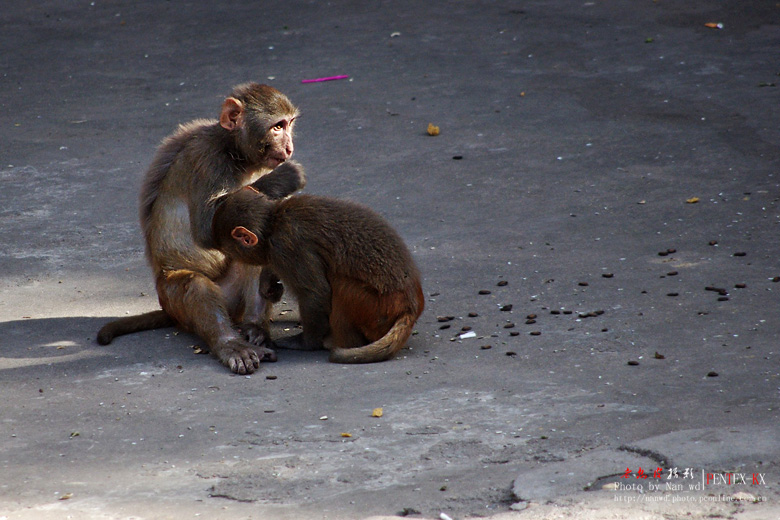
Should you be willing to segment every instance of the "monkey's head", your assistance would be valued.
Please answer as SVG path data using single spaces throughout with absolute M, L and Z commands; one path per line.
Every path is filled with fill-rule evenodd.
M 213 238 L 217 248 L 229 257 L 234 258 L 245 263 L 262 265 L 267 264 L 265 246 L 269 227 L 270 215 L 275 203 L 251 187 L 247 187 L 234 193 L 224 196 L 218 201 L 212 224 Z
M 253 165 L 271 170 L 291 157 L 294 151 L 293 136 L 293 127 L 299 112 L 286 96 L 271 86 L 254 83 L 247 83 L 235 87 L 231 94 L 223 103 L 219 121 L 221 126 L 232 134 L 238 153 Z

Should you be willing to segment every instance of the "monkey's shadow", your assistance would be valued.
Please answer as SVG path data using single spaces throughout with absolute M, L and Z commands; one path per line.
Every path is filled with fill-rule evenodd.
M 11 372 L 39 371 L 43 368 L 79 373 L 102 369 L 111 364 L 106 358 L 126 359 L 133 363 L 140 361 L 130 359 L 124 351 L 120 357 L 109 349 L 98 346 L 95 338 L 97 331 L 109 318 L 63 317 L 59 318 L 25 319 L 0 323 L 0 340 L 3 344 L 0 348 L 0 369 L 5 377 Z
M 61 317 L 57 318 L 25 319 L 0 323 L 0 372 L 5 380 L 12 374 L 27 374 L 45 369 L 87 375 L 110 368 L 120 368 L 149 363 L 210 366 L 215 370 L 226 370 L 210 356 L 195 356 L 193 347 L 200 345 L 205 351 L 205 345 L 197 336 L 171 328 L 142 332 L 116 338 L 109 346 L 99 346 L 96 340 L 97 331 L 114 317 Z M 298 333 L 300 329 L 298 319 L 297 306 L 281 305 L 275 310 L 271 330 L 272 338 L 277 339 Z M 281 362 L 303 363 L 328 359 L 326 352 L 306 352 L 278 349 L 278 357 Z

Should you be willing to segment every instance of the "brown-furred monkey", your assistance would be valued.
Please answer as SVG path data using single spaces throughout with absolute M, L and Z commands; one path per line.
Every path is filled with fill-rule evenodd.
M 201 337 L 215 356 L 237 374 L 254 373 L 261 361 L 276 361 L 268 331 L 271 303 L 280 300 L 283 288 L 270 276 L 261 277 L 261 267 L 234 262 L 216 249 L 212 237 L 212 220 L 217 198 L 251 184 L 272 198 L 282 198 L 302 187 L 305 182 L 303 170 L 297 163 L 287 162 L 293 153 L 293 127 L 299 112 L 285 95 L 271 86 L 248 83 L 237 86 L 223 102 L 219 120 L 197 120 L 181 126 L 161 144 L 146 174 L 140 197 L 140 220 L 146 243 L 146 254 L 156 279 L 156 287 L 162 310 L 116 320 L 104 326 L 98 333 L 98 343 L 109 344 L 114 337 L 132 332 L 176 325 Z
M 250 187 L 228 195 L 219 201 L 213 222 L 214 244 L 229 257 L 244 263 L 267 266 L 298 299 L 303 332 L 293 337 L 277 342 L 281 346 L 306 350 L 323 349 L 329 337 L 330 362 L 365 363 L 390 359 L 405 345 L 424 306 L 419 272 L 402 239 L 386 221 L 369 209 L 354 203 L 320 196 L 298 195 L 276 202 Z

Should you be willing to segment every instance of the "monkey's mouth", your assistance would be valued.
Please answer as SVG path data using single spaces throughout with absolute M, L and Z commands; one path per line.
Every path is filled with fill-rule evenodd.
M 267 160 L 267 166 L 273 169 L 286 162 L 287 158 L 278 156 L 276 157 L 269 157 Z

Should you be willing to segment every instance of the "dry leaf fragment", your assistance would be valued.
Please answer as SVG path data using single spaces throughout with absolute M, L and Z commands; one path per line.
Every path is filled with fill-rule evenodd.
M 373 417 L 377 417 L 378 418 L 383 416 L 383 408 L 379 407 L 381 408 L 375 408 L 372 412 L 371 416 Z
M 439 127 L 434 125 L 430 122 L 427 128 L 427 133 L 431 136 L 435 136 L 439 135 L 440 131 Z
M 686 203 L 690 204 L 694 204 L 699 202 L 701 200 L 697 197 L 692 197 L 688 199 L 687 198 Z
M 346 433 L 341 433 L 341 437 L 346 438 L 351 438 L 352 436 L 352 434 L 348 433 L 344 432 Z
M 722 23 L 709 22 L 704 24 L 706 27 L 716 29 L 723 29 L 724 25 L 723 23 Z
M 62 495 L 61 495 L 58 500 L 67 500 L 73 497 L 73 493 L 66 493 Z

